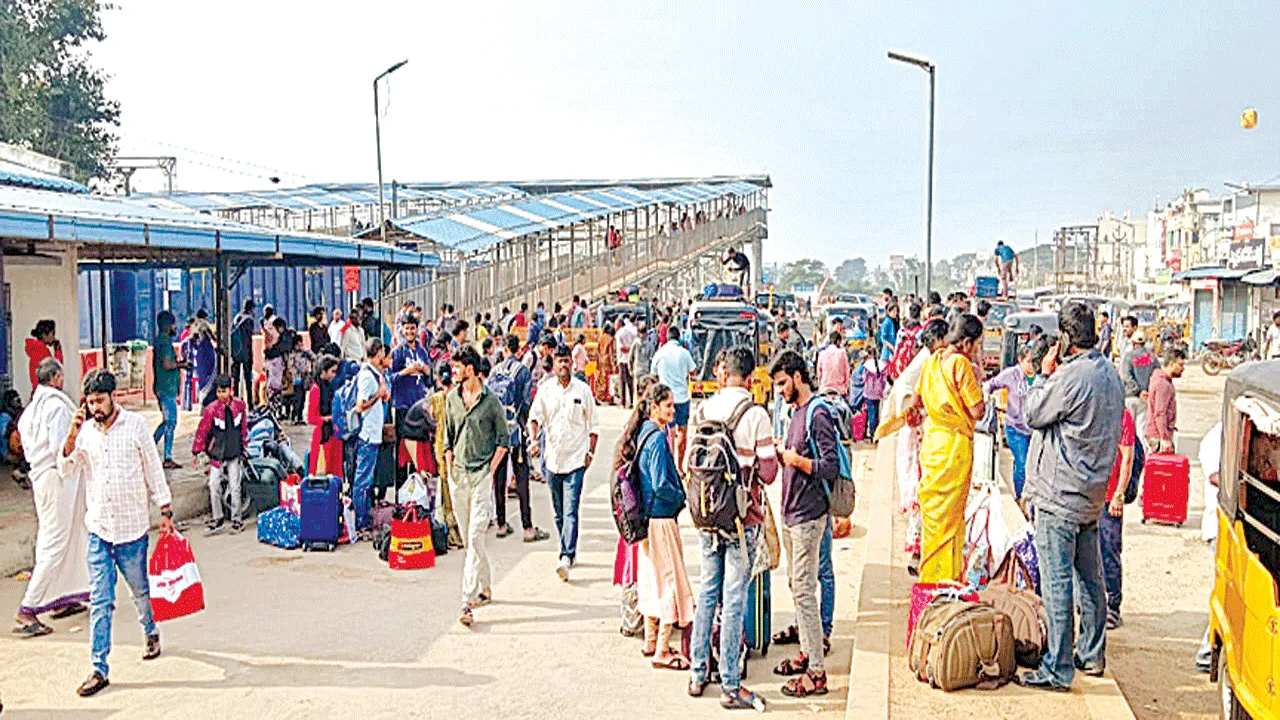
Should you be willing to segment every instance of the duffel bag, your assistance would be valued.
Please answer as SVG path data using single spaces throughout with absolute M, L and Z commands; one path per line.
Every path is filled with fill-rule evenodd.
M 979 592 L 979 602 L 990 606 L 1008 616 L 1012 622 L 1015 656 L 1018 664 L 1027 667 L 1038 667 L 1047 644 L 1047 616 L 1043 601 L 1035 592 L 1027 588 L 1032 587 L 1030 576 L 1016 552 L 1010 550 L 987 588 Z
M 259 542 L 285 549 L 297 549 L 300 545 L 300 516 L 290 511 L 285 507 L 279 506 L 259 514 L 257 521 L 257 538 Z
M 971 687 L 986 690 L 999 688 L 1012 679 L 1016 670 L 1012 622 L 1008 616 L 987 605 L 965 602 L 940 602 L 926 608 L 912 637 L 909 658 L 910 667 L 918 679 L 944 691 L 951 691 Z

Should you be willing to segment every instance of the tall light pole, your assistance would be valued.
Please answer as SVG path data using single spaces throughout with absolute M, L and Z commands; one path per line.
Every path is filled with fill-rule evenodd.
M 378 197 L 378 212 L 380 232 L 380 238 L 384 243 L 386 240 L 385 213 L 383 191 L 383 183 L 380 134 L 380 107 L 378 97 L 378 84 L 385 77 L 407 64 L 408 60 L 406 59 L 391 66 L 376 77 L 373 82 L 373 95 L 375 107 L 375 131 L 377 163 Z
M 925 59 L 888 51 L 889 59 L 909 64 L 914 65 L 928 72 L 930 93 L 929 116 L 928 173 L 927 198 L 926 241 L 926 298 L 932 291 L 932 269 L 931 251 L 934 154 L 934 124 L 936 67 L 932 62 Z

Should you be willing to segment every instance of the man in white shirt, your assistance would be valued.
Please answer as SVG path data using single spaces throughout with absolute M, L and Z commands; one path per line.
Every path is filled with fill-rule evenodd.
M 617 353 L 617 361 L 620 377 L 621 402 L 624 407 L 631 408 L 634 401 L 634 382 L 631 369 L 631 353 L 638 339 L 638 332 L 629 315 L 623 318 L 621 327 L 617 331 L 615 338 Z
M 1203 438 L 1199 447 L 1199 459 L 1204 479 L 1204 508 L 1202 518 L 1202 539 L 1210 546 L 1211 562 L 1216 554 L 1216 542 L 1218 531 L 1218 492 L 1223 434 L 1222 422 L 1218 422 Z M 1207 673 L 1212 671 L 1212 646 L 1209 628 L 1207 626 L 1195 660 L 1197 669 Z
M 676 458 L 677 466 L 683 467 L 687 442 L 687 433 L 691 400 L 689 384 L 692 377 L 697 370 L 696 364 L 688 350 L 681 345 L 673 331 L 668 340 L 655 354 L 651 362 L 650 372 L 658 377 L 661 383 L 671 388 L 675 406 Z
M 358 305 L 349 312 L 347 321 L 342 328 L 339 344 L 343 359 L 359 363 L 366 359 L 366 349 L 365 345 L 367 341 L 362 325 L 362 314 Z
M 89 581 L 86 562 L 87 530 L 84 524 L 85 504 L 82 479 L 79 474 L 65 477 L 58 472 L 57 459 L 69 432 L 75 405 L 62 391 L 64 377 L 61 363 L 50 357 L 41 361 L 36 369 L 37 387 L 31 401 L 18 420 L 24 455 L 31 466 L 30 475 L 37 519 L 35 562 L 27 588 L 16 615 L 14 632 L 24 638 L 50 634 L 54 629 L 38 620 L 38 614 L 51 612 L 56 620 L 87 611 L 85 604 L 89 598 Z
M 355 409 L 361 416 L 361 427 L 357 436 L 355 473 L 352 483 L 352 501 L 358 531 L 365 532 L 371 525 L 372 490 L 378 457 L 381 449 L 383 425 L 387 422 L 384 403 L 390 400 L 390 393 L 383 375 L 390 366 L 390 355 L 380 338 L 371 338 L 366 343 L 367 362 L 358 371 Z
M 599 434 L 599 421 L 590 387 L 572 375 L 572 360 L 569 348 L 561 346 L 556 349 L 553 364 L 554 376 L 545 379 L 538 388 L 529 418 L 529 455 L 535 458 L 541 454 L 542 449 L 536 439 L 541 428 L 545 428 L 545 462 L 557 525 L 560 535 L 560 556 L 556 571 L 563 581 L 568 581 L 570 568 L 575 563 L 578 537 L 580 497 L 585 473 L 592 463 Z
M 70 429 L 57 463 L 63 478 L 86 473 L 86 526 L 89 532 L 87 549 L 90 584 L 90 625 L 93 671 L 76 692 L 85 698 L 109 686 L 107 658 L 110 651 L 117 571 L 123 575 L 134 601 L 147 646 L 142 660 L 153 660 L 161 654 L 160 638 L 151 612 L 147 561 L 150 500 L 161 509 L 160 534 L 174 532 L 170 492 L 152 432 L 141 415 L 115 405 L 112 394 L 117 389 L 114 374 L 95 368 L 85 377 L 83 389 L 85 404 L 73 416 Z
M 1275 359 L 1280 358 L 1280 310 L 1273 312 L 1273 324 L 1268 327 L 1265 338 L 1265 345 L 1266 351 L 1263 356 L 1265 359 Z
M 340 346 L 342 333 L 345 322 L 341 309 L 334 309 L 332 315 L 332 320 L 328 326 L 328 332 L 330 340 L 335 346 Z

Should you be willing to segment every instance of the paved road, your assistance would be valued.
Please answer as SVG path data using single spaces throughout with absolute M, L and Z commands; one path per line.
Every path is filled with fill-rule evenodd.
M 84 618 L 55 622 L 57 634 L 27 642 L 0 636 L 0 688 L 8 718 L 62 717 L 195 718 L 253 717 L 472 718 L 723 717 L 714 693 L 696 702 L 684 694 L 686 674 L 652 670 L 639 655 L 640 643 L 618 635 L 618 592 L 611 582 L 616 533 L 608 509 L 604 466 L 591 470 L 585 494 L 580 563 L 572 582 L 564 585 L 553 574 L 557 550 L 551 542 L 526 546 L 516 537 L 490 540 L 496 568 L 495 605 L 477 611 L 478 626 L 469 632 L 456 624 L 462 555 L 456 552 L 440 558 L 434 570 L 395 573 L 379 562 L 367 544 L 346 548 L 334 554 L 289 553 L 258 544 L 251 534 L 192 540 L 206 585 L 208 609 L 202 614 L 162 625 L 166 655 L 155 663 L 142 663 L 139 632 L 124 587 L 119 589 L 111 688 L 88 701 L 76 697 L 73 690 L 89 670 Z M 860 538 L 837 541 L 838 619 L 831 694 L 810 703 L 785 700 L 769 668 L 784 656 L 778 650 L 750 661 L 747 685 L 767 692 L 773 710 L 789 716 L 845 713 L 853 612 L 862 554 Z M 782 572 L 774 577 L 774 625 L 789 621 L 792 605 Z M 535 522 L 554 531 L 547 488 L 535 485 Z M 606 410 L 602 446 L 611 450 L 625 415 L 619 410 Z M 0 580 L 0 606 L 15 606 L 21 596 L 22 582 Z M 686 530 L 686 559 L 695 584 L 699 565 L 693 534 Z

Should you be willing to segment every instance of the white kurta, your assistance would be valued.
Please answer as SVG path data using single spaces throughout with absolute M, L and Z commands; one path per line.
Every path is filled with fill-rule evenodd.
M 39 386 L 17 423 L 25 455 L 32 466 L 31 478 L 38 525 L 34 568 L 20 607 L 20 612 L 31 616 L 89 600 L 89 584 L 87 564 L 88 532 L 84 522 L 86 510 L 85 487 L 80 473 L 64 478 L 57 469 L 56 458 L 68 435 L 74 404 L 64 393 L 49 386 Z

